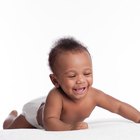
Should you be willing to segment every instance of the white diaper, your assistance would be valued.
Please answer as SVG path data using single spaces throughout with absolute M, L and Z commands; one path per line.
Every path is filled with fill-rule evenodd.
M 23 106 L 22 113 L 25 117 L 28 122 L 33 126 L 37 128 L 42 129 L 42 126 L 39 125 L 36 118 L 37 116 L 37 112 L 41 104 L 41 103 L 45 102 L 46 98 L 46 96 L 44 97 L 38 98 L 27 103 Z

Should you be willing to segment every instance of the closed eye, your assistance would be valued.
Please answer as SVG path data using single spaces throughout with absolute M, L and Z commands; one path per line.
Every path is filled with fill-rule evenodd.
M 92 73 L 86 73 L 83 75 L 88 76 L 92 75 Z
M 72 78 L 76 77 L 76 75 L 75 75 L 71 75 L 67 77 Z

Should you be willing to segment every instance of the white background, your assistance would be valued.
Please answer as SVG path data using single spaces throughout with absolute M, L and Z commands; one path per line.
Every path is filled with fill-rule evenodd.
M 2 129 L 2 123 L 5 118 L 12 109 L 17 109 L 20 114 L 21 112 L 22 106 L 28 101 L 35 98 L 46 95 L 53 86 L 50 81 L 49 76 L 50 72 L 47 60 L 49 51 L 54 41 L 61 37 L 68 36 L 72 36 L 84 43 L 88 48 L 92 56 L 94 71 L 94 82 L 93 86 L 100 89 L 109 94 L 121 100 L 129 103 L 139 109 L 140 109 L 140 87 L 139 89 L 140 77 L 140 49 L 139 51 L 140 43 L 140 0 L 58 0 L 1 0 L 0 3 L 0 129 Z M 89 119 L 106 118 L 113 118 L 118 116 L 98 108 L 97 107 Z

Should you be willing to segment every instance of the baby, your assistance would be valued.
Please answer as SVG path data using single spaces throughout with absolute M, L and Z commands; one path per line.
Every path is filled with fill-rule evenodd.
M 3 126 L 4 129 L 23 128 L 42 128 L 46 130 L 56 131 L 85 129 L 88 128 L 88 124 L 84 120 L 89 117 L 91 113 L 96 106 L 100 107 L 112 112 L 120 115 L 125 118 L 133 121 L 139 124 L 140 120 L 140 112 L 130 105 L 114 98 L 106 94 L 100 90 L 92 87 L 93 81 L 93 75 L 92 62 L 90 54 L 86 47 L 83 44 L 72 38 L 62 38 L 56 42 L 50 52 L 49 57 L 49 65 L 53 74 L 50 74 L 50 78 L 53 84 L 54 84 L 54 88 L 49 92 L 48 96 L 43 98 L 32 101 L 24 105 L 22 114 L 18 115 L 16 111 L 12 111 L 9 115 L 7 119 L 4 121 Z

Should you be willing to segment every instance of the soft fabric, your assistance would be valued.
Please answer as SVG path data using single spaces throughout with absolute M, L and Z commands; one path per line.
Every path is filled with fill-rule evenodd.
M 105 121 L 99 120 L 101 121 L 97 121 L 89 122 L 89 129 L 82 130 L 66 131 L 47 131 L 39 129 L 20 129 L 2 130 L 0 132 L 0 140 L 140 140 L 140 124 L 137 124 L 129 121 L 119 120 L 113 120 Z
M 36 118 L 37 116 L 37 112 L 40 106 L 43 102 L 45 102 L 46 97 L 40 97 L 42 98 L 38 98 L 27 103 L 23 106 L 22 113 L 25 117 L 28 122 L 33 126 L 37 128 L 41 128 L 40 129 L 43 127 L 39 125 Z

